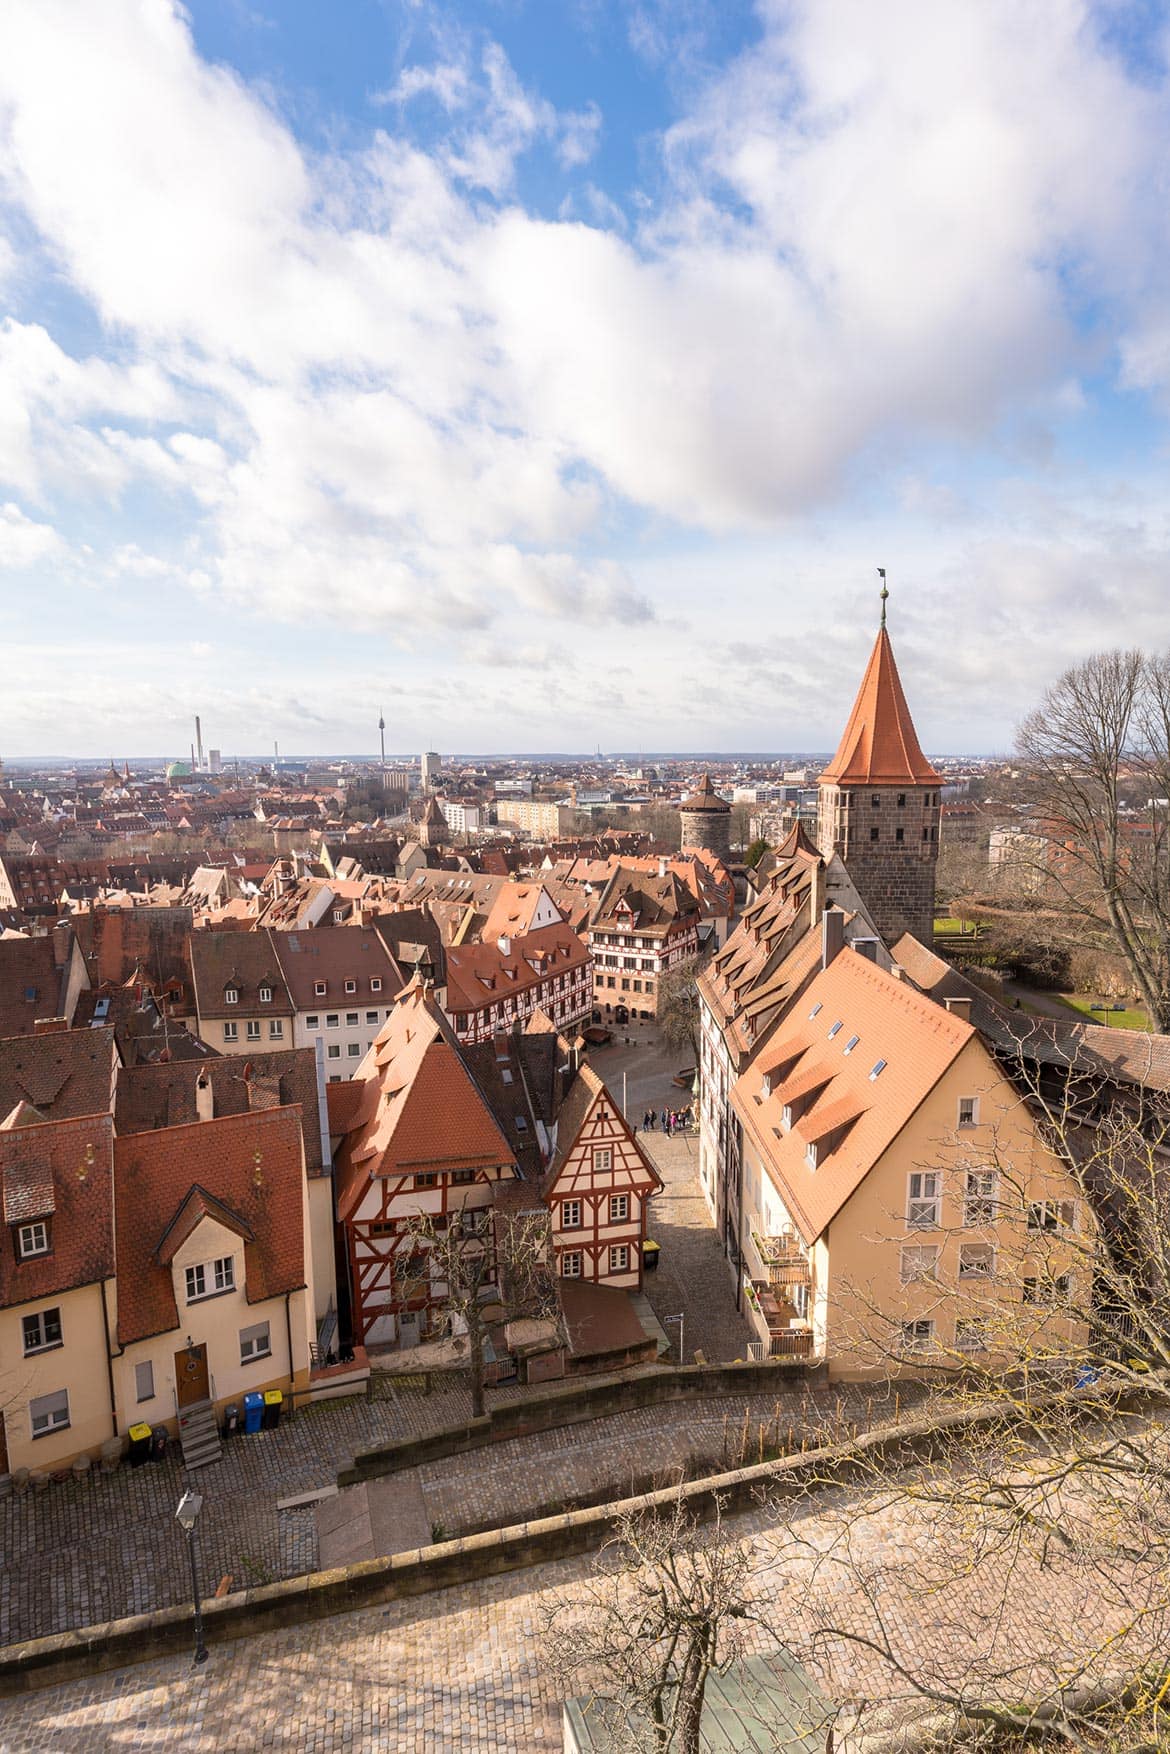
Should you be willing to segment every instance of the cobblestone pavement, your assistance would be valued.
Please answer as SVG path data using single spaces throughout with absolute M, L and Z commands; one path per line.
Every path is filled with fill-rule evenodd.
M 402 1473 L 403 1493 L 421 1503 L 425 1526 L 440 1525 L 448 1534 L 521 1520 L 550 1503 L 597 1495 L 651 1475 L 665 1475 L 697 1457 L 719 1465 L 741 1439 L 746 1411 L 753 1446 L 761 1424 L 768 1428 L 765 1442 L 786 1447 L 789 1428 L 798 1437 L 848 1421 L 880 1422 L 890 1411 L 877 1390 L 847 1394 L 798 1384 L 752 1400 L 718 1399 L 622 1413 L 570 1428 L 517 1439 Z M 184 1474 L 177 1461 L 170 1461 L 54 1485 L 44 1493 L 0 1500 L 0 1644 L 184 1601 L 189 1593 L 186 1551 L 173 1522 Z M 200 1576 L 209 1594 L 226 1574 L 238 1588 L 315 1569 L 319 1558 L 314 1509 L 276 1510 L 277 1500 L 332 1483 L 355 1450 L 392 1438 L 436 1429 L 469 1416 L 469 1396 L 458 1389 L 424 1395 L 407 1392 L 390 1401 L 325 1403 L 308 1408 L 276 1430 L 231 1440 L 220 1461 L 190 1476 L 205 1500 L 200 1533 Z M 396 1546 L 417 1545 L 417 1518 Z
M 12 1700 L 0 1707 L 0 1744 L 7 1754 L 115 1754 L 163 1749 L 168 1754 L 234 1754 L 270 1748 L 386 1754 L 443 1754 L 449 1750 L 549 1754 L 561 1747 L 559 1705 L 542 1648 L 542 1611 L 579 1586 L 591 1562 L 577 1557 L 406 1601 L 213 1647 L 204 1670 L 177 1656 Z M 899 1505 L 870 1514 L 843 1500 L 837 1510 L 857 1564 L 904 1560 L 914 1577 L 892 1572 L 882 1598 L 885 1623 L 899 1658 L 946 1675 L 976 1663 L 1030 1666 L 1014 1683 L 1032 1686 L 1059 1658 L 1101 1644 L 1121 1623 L 1125 1610 L 1096 1595 L 1087 1573 L 1051 1555 L 1042 1573 L 1030 1559 L 1019 1560 L 1008 1591 L 996 1557 L 963 1567 L 942 1599 L 920 1586 L 949 1539 L 928 1511 Z M 793 1525 L 777 1525 L 762 1511 L 732 1520 L 728 1532 L 753 1548 L 756 1613 L 748 1644 L 761 1652 L 783 1640 L 832 1699 L 889 1700 L 896 1684 L 876 1656 L 843 1640 L 833 1627 L 869 1628 L 852 1575 L 828 1556 L 833 1532 L 823 1507 Z M 1138 1661 L 1166 1630 L 1158 1623 L 1143 1649 L 1111 1650 L 1109 1662 Z M 823 1641 L 810 1643 L 819 1623 Z
M 164 1461 L 53 1484 L 40 1494 L 9 1495 L 0 1502 L 0 1644 L 185 1600 L 185 1549 L 174 1525 L 174 1510 L 186 1480 L 175 1445 Z M 470 1395 L 459 1387 L 425 1395 L 407 1390 L 368 1404 L 363 1398 L 310 1405 L 276 1429 L 230 1440 L 220 1461 L 188 1477 L 206 1499 L 201 1532 L 203 1570 L 211 1588 L 226 1574 L 240 1587 L 312 1570 L 316 1559 L 315 1523 L 310 1512 L 277 1512 L 277 1500 L 331 1484 L 356 1450 L 390 1439 L 423 1434 L 470 1417 Z M 489 1404 L 516 1397 L 515 1389 L 490 1392 Z
M 639 1136 L 666 1184 L 651 1206 L 650 1230 L 662 1248 L 658 1269 L 645 1276 L 644 1287 L 658 1319 L 683 1313 L 687 1363 L 698 1349 L 711 1363 L 748 1359 L 747 1342 L 755 1336 L 746 1319 L 735 1310 L 735 1280 L 716 1235 L 698 1177 L 699 1142 L 697 1135 L 665 1137 L 658 1131 Z M 678 1341 L 678 1323 L 668 1322 L 665 1329 L 671 1341 Z

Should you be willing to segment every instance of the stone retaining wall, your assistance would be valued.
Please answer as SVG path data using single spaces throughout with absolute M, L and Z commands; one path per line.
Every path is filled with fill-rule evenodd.
M 824 1379 L 824 1367 L 793 1359 L 749 1364 L 686 1366 L 586 1385 L 567 1385 L 495 1407 L 483 1416 L 423 1437 L 410 1437 L 356 1455 L 352 1467 L 339 1473 L 337 1482 L 344 1486 L 456 1456 L 490 1444 L 602 1418 L 632 1410 L 675 1402 L 729 1396 L 783 1395 Z
M 930 1455 L 942 1437 L 1012 1419 L 1015 1409 L 1007 1402 L 979 1410 L 921 1419 L 870 1433 L 852 1442 L 744 1468 L 634 1498 L 457 1539 L 415 1550 L 235 1593 L 208 1602 L 204 1609 L 205 1638 L 209 1645 L 409 1597 L 597 1549 L 625 1512 L 672 1504 L 679 1491 L 698 1516 L 710 1516 L 717 1499 L 728 1513 L 756 1508 L 765 1499 L 789 1499 L 823 1479 L 846 1480 L 877 1463 L 895 1466 Z M 193 1619 L 188 1608 L 170 1608 L 0 1649 L 0 1698 L 190 1649 Z

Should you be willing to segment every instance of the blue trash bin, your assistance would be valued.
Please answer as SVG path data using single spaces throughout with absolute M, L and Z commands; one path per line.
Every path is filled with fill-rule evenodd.
M 243 1397 L 244 1413 L 244 1431 L 249 1434 L 258 1432 L 261 1428 L 264 1410 L 264 1398 L 261 1392 L 249 1392 Z

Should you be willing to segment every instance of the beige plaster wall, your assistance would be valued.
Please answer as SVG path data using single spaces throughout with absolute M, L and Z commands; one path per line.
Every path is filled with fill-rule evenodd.
M 4 1416 L 9 1468 L 53 1469 L 68 1464 L 83 1450 L 96 1453 L 102 1442 L 114 1435 L 100 1285 L 89 1285 L 0 1311 L 0 1409 Z M 24 1357 L 22 1316 L 50 1308 L 60 1309 L 62 1345 Z M 70 1426 L 35 1438 L 31 1436 L 29 1400 L 64 1389 L 68 1392 Z

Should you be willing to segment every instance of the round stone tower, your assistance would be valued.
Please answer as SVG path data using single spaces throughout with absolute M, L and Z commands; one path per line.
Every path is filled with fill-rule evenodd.
M 683 797 L 679 807 L 681 822 L 681 850 L 708 850 L 726 861 L 730 853 L 731 804 L 715 791 L 709 774 L 705 772 L 694 791 Z

